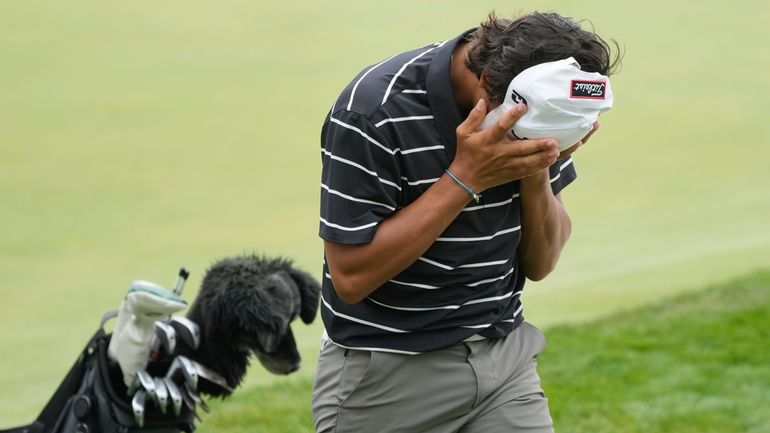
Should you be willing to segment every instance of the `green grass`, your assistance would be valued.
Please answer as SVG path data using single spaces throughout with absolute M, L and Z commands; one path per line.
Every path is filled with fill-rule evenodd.
M 769 60 L 752 42 L 764 40 L 770 23 L 770 3 L 749 0 L 736 9 L 714 0 L 701 1 L 695 11 L 690 3 L 656 0 L 634 5 L 596 0 L 436 2 L 285 1 L 155 2 L 144 0 L 108 4 L 92 0 L 78 0 L 64 7 L 59 1 L 41 0 L 28 2 L 0 2 L 0 390 L 0 426 L 24 423 L 39 411 L 106 310 L 115 309 L 132 280 L 140 278 L 171 285 L 178 266 L 185 265 L 193 272 L 185 297 L 192 299 L 205 267 L 218 257 L 252 251 L 293 257 L 302 268 L 321 276 L 321 244 L 316 235 L 320 164 L 318 137 L 321 120 L 338 92 L 363 66 L 415 45 L 446 39 L 478 23 L 488 10 L 554 10 L 592 20 L 599 34 L 619 40 L 627 48 L 623 71 L 613 79 L 617 106 L 603 118 L 601 132 L 575 157 L 580 179 L 563 193 L 574 222 L 574 233 L 555 274 L 545 282 L 528 287 L 526 316 L 539 325 L 584 321 L 767 266 L 770 253 L 770 169 L 770 125 L 765 118 L 770 109 Z M 295 326 L 305 363 L 299 375 L 308 379 L 313 373 L 320 331 L 318 322 L 311 327 Z M 276 379 L 254 368 L 246 383 L 263 385 Z
M 314 432 L 310 410 L 310 397 L 312 385 L 312 379 L 292 377 L 281 380 L 271 385 L 257 385 L 236 392 L 233 397 L 222 401 L 210 401 L 211 413 L 203 418 L 203 422 L 198 427 L 198 432 L 257 433 L 309 433 Z
M 557 326 L 546 330 L 547 348 L 539 358 L 539 370 L 558 432 L 615 433 L 767 433 L 770 429 L 770 365 L 770 272 L 763 272 L 637 310 L 583 324 Z M 296 433 L 313 431 L 309 401 L 311 382 L 307 379 L 289 378 L 270 386 L 257 386 L 237 391 L 232 399 L 212 405 L 212 412 L 200 426 L 200 433 L 215 432 Z
M 560 326 L 547 330 L 548 348 L 541 359 L 539 371 L 550 400 L 557 431 L 578 432 L 676 432 L 680 433 L 731 432 L 768 432 L 770 426 L 770 358 L 770 272 L 764 272 L 693 295 L 672 299 L 651 307 L 580 326 Z

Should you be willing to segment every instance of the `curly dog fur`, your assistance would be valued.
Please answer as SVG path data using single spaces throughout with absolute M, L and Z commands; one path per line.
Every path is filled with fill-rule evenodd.
M 201 345 L 190 357 L 221 374 L 231 388 L 236 388 L 241 382 L 249 364 L 249 356 L 253 352 L 266 369 L 277 374 L 287 374 L 299 369 L 300 358 L 290 324 L 298 315 L 304 323 L 311 323 L 317 313 L 320 287 L 317 281 L 307 273 L 296 269 L 288 259 L 248 255 L 226 258 L 213 264 L 207 271 L 198 294 L 187 315 L 189 319 L 199 324 L 201 331 Z M 216 388 L 199 390 L 213 396 L 225 396 L 229 394 L 226 390 Z

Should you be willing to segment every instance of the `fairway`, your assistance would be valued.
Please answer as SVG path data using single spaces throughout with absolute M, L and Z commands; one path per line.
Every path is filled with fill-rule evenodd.
M 554 10 L 579 18 L 590 18 L 600 36 L 616 39 L 627 49 L 622 70 L 613 80 L 616 107 L 603 118 L 601 131 L 574 157 L 579 179 L 562 193 L 573 220 L 573 233 L 556 272 L 543 283 L 529 285 L 525 297 L 527 319 L 541 326 L 589 320 L 770 265 L 770 124 L 764 117 L 770 110 L 770 57 L 751 44 L 766 39 L 770 21 L 770 3 L 755 0 L 745 1 L 741 10 L 726 8 L 724 2 L 699 2 L 696 19 L 689 4 L 655 1 L 632 5 L 604 1 L 353 2 L 294 2 L 136 2 L 109 4 L 89 0 L 65 5 L 55 1 L 0 2 L 0 294 L 0 428 L 27 422 L 37 414 L 96 327 L 102 312 L 117 308 L 132 280 L 140 278 L 171 286 L 180 265 L 193 272 L 184 297 L 191 301 L 206 267 L 218 258 L 247 251 L 292 257 L 300 267 L 320 277 L 322 254 L 317 234 L 320 168 L 319 139 L 321 121 L 339 91 L 364 67 L 401 50 L 452 37 L 477 24 L 491 8 L 504 15 L 517 10 Z M 318 320 L 313 326 L 294 325 L 305 361 L 296 381 L 312 377 L 321 328 Z M 278 381 L 256 365 L 247 379 L 247 386 Z
M 755 349 L 766 344 L 770 330 L 770 273 L 766 271 L 704 287 L 697 293 L 678 296 L 641 308 L 586 323 L 554 326 L 546 331 L 547 347 L 537 359 L 556 432 L 588 433 L 766 433 L 770 424 L 770 413 L 765 409 L 770 403 L 770 352 Z M 313 431 L 309 395 L 312 384 L 309 379 L 296 378 L 291 380 L 241 391 L 234 399 L 224 402 L 215 402 L 213 410 L 201 426 L 200 433 L 227 431 L 233 433 L 304 433 Z

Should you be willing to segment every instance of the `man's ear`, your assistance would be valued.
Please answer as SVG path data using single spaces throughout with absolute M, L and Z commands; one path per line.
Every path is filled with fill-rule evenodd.
M 481 76 L 479 78 L 478 86 L 486 91 L 488 83 L 487 73 L 486 72 L 482 72 Z
M 483 72 L 480 77 L 478 82 L 478 86 L 474 94 L 474 102 L 479 100 L 483 98 L 487 103 L 487 112 L 491 111 L 492 109 L 496 108 L 497 104 L 490 100 L 488 90 L 488 82 L 487 73 Z

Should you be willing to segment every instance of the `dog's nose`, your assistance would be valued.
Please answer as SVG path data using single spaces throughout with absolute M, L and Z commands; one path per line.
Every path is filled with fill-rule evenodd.
M 271 372 L 275 374 L 287 375 L 294 372 L 298 370 L 300 366 L 299 362 L 292 363 L 286 362 L 279 362 L 281 363 L 273 362 L 263 362 L 263 365 Z
M 289 366 L 289 368 L 287 372 L 287 374 L 290 373 L 297 371 L 300 367 L 300 363 L 296 363 L 294 364 Z

